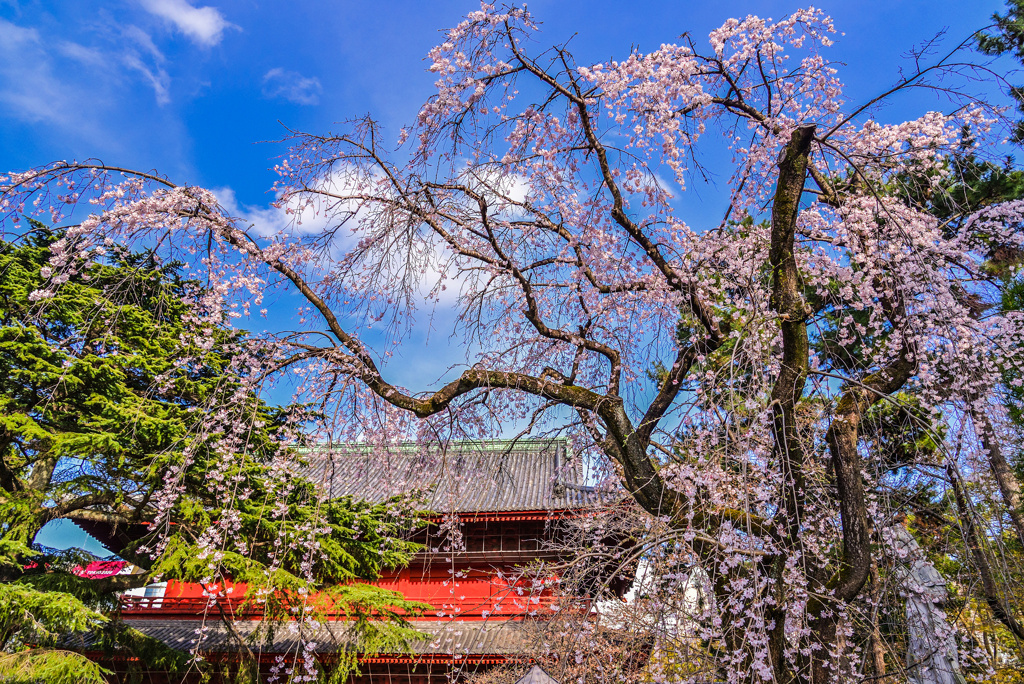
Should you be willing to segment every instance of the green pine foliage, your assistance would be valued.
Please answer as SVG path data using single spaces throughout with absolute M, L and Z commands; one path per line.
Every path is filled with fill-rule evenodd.
M 81 654 L 51 647 L 68 634 L 99 629 L 109 621 L 107 617 L 70 593 L 58 591 L 44 591 L 22 583 L 0 583 L 0 642 L 5 645 L 5 653 L 0 653 L 0 682 L 27 683 L 45 682 L 55 684 L 66 682 L 103 683 L 105 670 Z
M 996 56 L 1009 54 L 1019 62 L 1024 62 L 1024 0 L 1006 0 L 1006 14 L 995 13 L 992 18 L 994 23 L 989 29 L 979 32 L 976 36 L 978 49 L 985 54 Z M 1016 86 L 1009 89 L 1019 114 L 1024 114 L 1024 88 Z M 1013 132 L 1014 141 L 1019 144 L 1024 142 L 1024 120 L 1018 120 L 1015 124 Z
M 151 254 L 129 254 L 115 249 L 102 261 L 84 265 L 74 277 L 53 289 L 47 265 L 59 233 L 36 223 L 18 244 L 0 243 L 0 682 L 102 682 L 103 670 L 77 653 L 89 637 L 88 650 L 123 655 L 172 672 L 197 663 L 134 630 L 119 617 L 119 593 L 158 580 L 246 583 L 245 604 L 263 612 L 266 624 L 253 638 L 269 637 L 275 623 L 301 614 L 316 619 L 345 616 L 359 650 L 404 647 L 416 636 L 404 621 L 427 607 L 360 581 L 376 579 L 383 569 L 403 566 L 417 547 L 403 539 L 418 519 L 396 503 L 368 504 L 347 499 L 322 501 L 311 482 L 295 479 L 282 484 L 272 470 L 270 456 L 281 448 L 285 414 L 244 391 L 230 363 L 244 335 L 222 324 L 206 323 L 197 331 L 187 319 L 191 304 L 205 294 L 199 285 L 184 278 L 176 264 L 159 264 Z M 46 549 L 34 544 L 41 527 L 58 518 L 108 530 L 118 555 L 136 565 L 136 573 L 101 579 L 80 578 L 72 570 L 94 559 L 83 552 Z M 247 446 L 225 463 L 215 444 L 224 434 L 203 429 L 208 411 L 226 406 L 249 419 L 231 436 Z M 245 550 L 211 554 L 201 537 L 228 516 L 235 520 Z M 170 516 L 151 526 L 157 512 L 153 502 L 170 471 L 183 466 L 181 490 Z M 231 481 L 243 495 L 229 501 L 211 485 L 211 478 Z M 356 664 L 351 652 L 332 670 L 340 677 Z M 311 543 L 321 551 L 310 561 L 305 551 Z M 42 299 L 32 294 L 50 286 L 53 295 Z M 259 645 L 239 644 L 240 651 Z
M 72 651 L 56 649 L 37 648 L 13 653 L 0 653 L 0 680 L 6 684 L 39 684 L 43 682 L 47 684 L 104 684 L 107 680 L 103 677 L 110 672 L 85 656 Z

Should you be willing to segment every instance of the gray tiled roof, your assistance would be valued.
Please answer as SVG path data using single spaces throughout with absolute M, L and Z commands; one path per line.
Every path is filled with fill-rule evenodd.
M 377 502 L 396 495 L 423 492 L 425 510 L 440 512 L 470 512 L 564 510 L 595 505 L 602 496 L 586 485 L 579 460 L 568 459 L 565 440 L 520 440 L 511 441 L 457 442 L 441 447 L 426 448 L 415 444 L 376 446 L 353 444 L 314 447 L 301 452 L 308 463 L 308 475 L 334 498 L 350 495 L 358 499 Z
M 469 655 L 488 654 L 503 655 L 521 653 L 529 647 L 531 633 L 525 623 L 512 620 L 480 621 L 415 620 L 409 623 L 423 635 L 423 639 L 409 643 L 409 652 L 414 655 L 447 654 Z M 239 650 L 239 644 L 218 618 L 211 618 L 205 622 L 198 620 L 132 618 L 125 623 L 177 650 L 188 651 L 196 648 L 201 652 L 233 652 Z M 296 622 L 278 626 L 271 640 L 254 638 L 253 634 L 260 622 L 256 620 L 232 622 L 232 628 L 239 637 L 247 641 L 249 648 L 265 653 L 278 653 L 301 650 L 300 640 L 305 643 L 314 642 L 318 652 L 329 652 L 353 646 L 354 638 L 350 631 L 352 623 L 347 621 L 330 622 L 307 626 L 303 635 L 298 634 Z

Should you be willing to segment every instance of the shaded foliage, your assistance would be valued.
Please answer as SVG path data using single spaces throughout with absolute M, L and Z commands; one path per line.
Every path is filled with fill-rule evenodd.
M 185 277 L 177 263 L 162 263 L 151 253 L 132 254 L 115 248 L 63 285 L 58 296 L 39 303 L 34 293 L 48 284 L 51 249 L 62 234 L 35 223 L 20 243 L 0 243 L 0 649 L 0 677 L 7 681 L 100 681 L 101 670 L 67 649 L 85 645 L 73 635 L 89 633 L 89 649 L 176 671 L 190 661 L 119 620 L 119 593 L 167 578 L 227 588 L 229 582 L 246 584 L 245 604 L 269 622 L 291 618 L 299 607 L 307 618 L 339 613 L 349 617 L 356 637 L 369 643 L 406 643 L 414 634 L 402 624 L 423 607 L 397 594 L 353 581 L 376 578 L 383 569 L 402 566 L 417 547 L 402 540 L 416 518 L 395 502 L 373 505 L 345 499 L 322 502 L 313 483 L 300 475 L 301 458 L 288 456 L 295 469 L 282 472 L 279 454 L 290 451 L 287 412 L 266 405 L 242 386 L 233 350 L 244 335 L 222 323 L 188 324 L 189 310 L 208 292 Z M 133 566 L 135 571 L 97 580 L 78 575 L 95 558 L 82 551 L 46 549 L 33 542 L 46 523 L 61 519 L 84 525 Z M 224 522 L 227 505 L 247 551 L 218 553 L 208 545 L 209 534 Z M 229 402 L 250 418 L 229 435 L 222 427 L 210 433 L 208 413 Z M 228 467 L 214 471 L 213 446 L 229 438 L 242 448 Z M 157 501 L 168 487 L 177 491 L 173 506 L 162 510 Z M 328 602 L 315 605 L 308 598 L 318 592 Z

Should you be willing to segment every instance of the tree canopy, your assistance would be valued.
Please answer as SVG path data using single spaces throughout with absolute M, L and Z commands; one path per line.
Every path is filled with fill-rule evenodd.
M 151 667 L 181 668 L 189 661 L 118 620 L 119 592 L 160 580 L 177 579 L 227 589 L 226 582 L 247 584 L 246 601 L 260 604 L 267 626 L 300 610 L 307 619 L 316 619 L 319 608 L 307 597 L 316 592 L 333 599 L 331 610 L 350 614 L 355 634 L 369 643 L 400 643 L 411 634 L 401 624 L 422 607 L 396 594 L 357 582 L 376 578 L 381 569 L 402 566 L 415 549 L 401 537 L 417 518 L 396 516 L 396 504 L 370 505 L 345 499 L 321 502 L 301 472 L 281 467 L 289 433 L 287 413 L 264 405 L 243 381 L 232 361 L 244 336 L 213 319 L 196 328 L 187 325 L 192 303 L 208 294 L 196 282 L 183 277 L 179 263 L 162 263 L 152 251 L 135 254 L 116 248 L 69 277 L 55 297 L 40 301 L 33 294 L 46 284 L 53 247 L 64 235 L 36 223 L 19 241 L 0 243 L 0 306 L 0 581 L 0 673 L 5 681 L 102 681 L 98 667 L 73 651 L 81 633 L 92 632 L 89 649 L 134 655 Z M 54 519 L 83 523 L 138 571 L 94 580 L 78 571 L 92 559 L 86 553 L 42 548 L 33 542 L 43 526 Z M 204 430 L 209 415 L 225 403 L 243 417 L 234 432 Z M 217 535 L 234 534 L 246 552 L 224 548 Z M 228 447 L 235 452 L 229 469 L 213 469 Z
M 753 16 L 724 23 L 703 46 L 686 34 L 680 43 L 598 64 L 578 65 L 566 45 L 536 50 L 538 27 L 526 9 L 484 6 L 446 34 L 429 56 L 437 88 L 408 129 L 389 134 L 371 117 L 351 121 L 335 134 L 294 133 L 275 188 L 279 205 L 300 217 L 316 212 L 326 228 L 265 235 L 225 212 L 212 191 L 94 161 L 56 163 L 0 177 L 0 206 L 12 226 L 24 211 L 82 220 L 51 247 L 48 280 L 31 296 L 47 302 L 107 243 L 131 245 L 186 262 L 223 299 L 190 301 L 191 325 L 261 306 L 266 288 L 280 287 L 304 300 L 293 329 L 240 342 L 241 386 L 250 389 L 275 376 L 300 377 L 303 398 L 316 406 L 330 436 L 381 445 L 411 436 L 422 441 L 486 436 L 503 429 L 566 434 L 579 454 L 604 464 L 609 477 L 645 512 L 650 552 L 666 556 L 658 592 L 681 603 L 696 581 L 703 600 L 689 618 L 664 626 L 673 641 L 697 646 L 678 678 L 823 683 L 849 676 L 885 677 L 886 650 L 865 647 L 878 641 L 879 577 L 892 594 L 934 606 L 901 568 L 928 562 L 902 534 L 908 493 L 927 507 L 943 499 L 939 518 L 983 583 L 987 609 L 1016 635 L 1021 618 L 992 562 L 992 546 L 1022 513 L 1001 485 L 997 448 L 1012 444 L 1005 395 L 1019 380 L 1024 319 L 1015 308 L 993 306 L 1004 290 L 993 256 L 1021 251 L 1021 200 L 976 202 L 959 175 L 999 146 L 1002 115 L 971 89 L 993 71 L 965 56 L 970 39 L 946 53 L 924 49 L 892 86 L 862 104 L 850 103 L 828 50 L 835 30 L 820 10 L 799 10 L 776 22 Z M 432 388 L 403 388 L 389 378 L 406 332 L 423 317 L 420 293 L 441 306 L 455 298 L 451 334 L 463 341 L 466 360 Z M 879 108 L 890 96 L 924 88 L 941 96 L 947 111 L 924 111 L 909 121 L 885 122 Z M 691 188 L 714 176 L 721 179 L 719 220 L 688 221 Z M 957 660 L 944 627 L 924 632 L 907 617 L 902 654 L 919 648 Z M 232 472 L 231 448 L 213 447 L 209 473 Z M 241 418 L 224 404 L 211 425 L 231 430 Z

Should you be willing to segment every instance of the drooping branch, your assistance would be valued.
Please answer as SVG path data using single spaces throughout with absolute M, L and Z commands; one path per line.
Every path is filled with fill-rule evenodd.
M 653 433 L 678 396 L 684 385 L 683 381 L 692 369 L 698 358 L 705 357 L 718 349 L 721 345 L 721 341 L 713 338 L 698 343 L 681 347 L 671 367 L 662 379 L 655 397 L 647 409 L 637 428 L 638 438 L 643 442 L 650 442 Z
M 982 446 L 986 453 L 1012 524 L 1022 545 L 1024 545 L 1024 498 L 1021 493 L 1020 483 L 1006 459 L 1001 441 L 994 428 L 991 421 L 979 408 L 980 397 L 974 394 L 967 396 L 968 411 L 975 429 L 979 434 Z
M 974 513 L 967 498 L 960 476 L 951 463 L 947 467 L 947 476 L 953 491 L 956 504 L 966 543 L 980 577 L 984 597 L 994 617 L 1002 623 L 1013 635 L 1017 642 L 1019 650 L 1024 654 L 1024 629 L 1014 614 L 1012 606 L 1006 599 L 998 587 L 983 545 L 983 539 L 976 525 Z
M 893 362 L 846 389 L 836 405 L 833 417 L 825 436 L 828 444 L 837 484 L 843 533 L 842 562 L 838 573 L 828 583 L 836 599 L 846 601 L 856 596 L 867 579 L 871 568 L 870 533 L 865 495 L 861 472 L 861 457 L 857 448 L 861 422 L 872 405 L 903 387 L 917 369 L 917 355 L 914 345 L 904 337 L 903 345 Z

